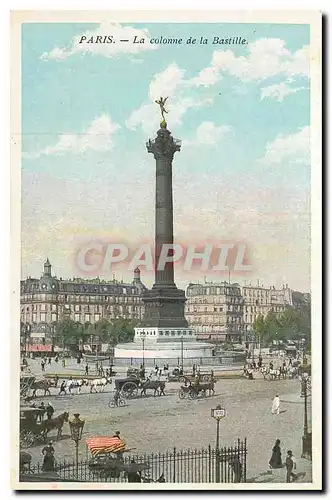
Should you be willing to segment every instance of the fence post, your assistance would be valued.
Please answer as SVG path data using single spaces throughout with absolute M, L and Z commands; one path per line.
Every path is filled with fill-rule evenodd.
M 211 483 L 211 446 L 209 443 L 208 448 L 208 482 Z
M 243 477 L 244 481 L 242 481 L 246 483 L 246 474 L 247 458 L 247 438 L 245 438 L 244 443 L 244 470 Z
M 173 465 L 173 483 L 177 482 L 176 481 L 176 447 L 174 447 L 173 452 L 174 452 Z

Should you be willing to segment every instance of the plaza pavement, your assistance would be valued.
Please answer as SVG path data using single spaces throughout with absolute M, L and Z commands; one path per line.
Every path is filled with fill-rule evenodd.
M 267 465 L 276 439 L 280 438 L 283 460 L 288 449 L 292 449 L 297 461 L 298 482 L 311 482 L 311 463 L 301 458 L 301 444 L 303 429 L 303 400 L 299 398 L 300 384 L 298 380 L 268 381 L 260 378 L 251 381 L 246 379 L 219 380 L 216 385 L 216 396 L 192 401 L 178 399 L 179 383 L 169 383 L 166 387 L 166 396 L 130 399 L 127 406 L 110 410 L 107 406 L 115 386 L 108 385 L 104 393 L 89 394 L 89 388 L 83 388 L 82 395 L 57 396 L 58 390 L 52 389 L 52 397 L 37 398 L 45 403 L 51 401 L 55 409 L 55 415 L 68 410 L 71 416 L 77 412 L 86 420 L 82 441 L 79 446 L 79 453 L 81 460 L 86 458 L 85 438 L 95 435 L 111 436 L 116 430 L 120 431 L 129 448 L 135 448 L 138 453 L 164 452 L 173 450 L 206 448 L 210 444 L 215 447 L 216 431 L 216 422 L 211 417 L 211 408 L 219 404 L 226 409 L 227 414 L 220 424 L 220 446 L 234 446 L 238 438 L 242 439 L 247 438 L 248 455 L 247 460 L 247 481 L 256 482 L 285 482 L 286 473 L 285 469 L 271 471 Z M 57 460 L 74 460 L 74 445 L 69 436 L 69 426 L 65 424 L 62 439 L 58 442 L 54 440 Z M 273 397 L 277 394 L 281 397 L 281 415 L 272 415 L 270 410 Z M 35 446 L 28 449 L 33 456 L 33 462 L 41 461 L 41 446 Z M 63 366 L 56 366 L 53 361 L 51 366 L 47 366 L 46 373 L 64 372 Z M 83 375 L 84 367 L 74 362 L 68 365 L 65 370 L 69 372 L 79 369 Z M 31 364 L 34 372 L 40 372 L 40 363 L 34 360 Z

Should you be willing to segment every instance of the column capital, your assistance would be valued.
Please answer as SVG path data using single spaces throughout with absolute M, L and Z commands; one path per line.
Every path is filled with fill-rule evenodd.
M 156 160 L 161 159 L 168 159 L 172 161 L 174 156 L 174 152 L 180 151 L 181 147 L 181 141 L 174 139 L 171 135 L 170 131 L 165 128 L 160 128 L 157 133 L 157 137 L 151 141 L 151 139 L 146 143 L 147 151 L 153 154 Z

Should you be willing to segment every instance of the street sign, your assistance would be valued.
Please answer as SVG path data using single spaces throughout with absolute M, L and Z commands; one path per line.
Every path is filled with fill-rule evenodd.
M 216 408 L 211 410 L 211 416 L 216 419 L 219 420 L 225 417 L 226 415 L 226 410 L 223 408 Z

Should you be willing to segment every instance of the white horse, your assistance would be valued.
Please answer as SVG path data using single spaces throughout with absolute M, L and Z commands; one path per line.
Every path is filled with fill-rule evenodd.
M 277 369 L 269 369 L 269 371 L 268 373 L 271 380 L 276 380 L 277 378 L 280 379 L 281 375 L 281 369 L 279 368 Z
M 66 394 L 72 394 L 72 389 L 77 389 L 77 394 L 79 394 L 81 393 L 81 389 L 84 385 L 88 385 L 88 383 L 86 380 L 82 379 L 77 379 L 79 380 L 69 380 L 66 382 L 65 389 Z
M 90 380 L 90 393 L 92 393 L 94 388 L 95 392 L 103 392 L 107 384 L 111 384 L 112 382 L 112 380 L 109 376 L 108 378 L 104 377 L 102 378 Z
M 287 374 L 290 379 L 296 378 L 298 376 L 299 372 L 298 368 L 293 366 L 290 366 L 287 370 Z

